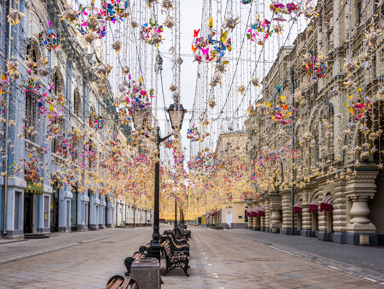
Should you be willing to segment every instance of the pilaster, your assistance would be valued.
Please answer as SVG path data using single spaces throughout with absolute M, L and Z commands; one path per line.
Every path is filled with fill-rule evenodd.
M 335 191 L 333 203 L 333 231 L 334 229 L 333 238 L 333 242 L 342 244 L 346 242 L 346 234 L 347 214 L 346 205 L 347 201 L 345 192 L 346 188 L 346 180 L 338 180 L 334 182 L 334 189 Z
M 369 216 L 370 212 L 370 209 L 368 205 L 368 201 L 373 198 L 376 192 L 376 178 L 378 171 L 374 167 L 367 165 L 360 167 L 353 178 L 347 181 L 346 190 L 345 194 L 348 201 L 352 203 L 349 212 L 349 220 L 346 227 L 347 233 L 346 240 L 348 244 L 373 245 L 377 244 L 376 226 L 371 221 Z

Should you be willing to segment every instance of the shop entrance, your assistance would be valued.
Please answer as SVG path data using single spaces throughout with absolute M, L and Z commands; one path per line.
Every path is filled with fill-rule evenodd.
M 78 204 L 78 194 L 77 190 L 74 190 L 73 192 L 73 196 L 71 200 L 71 231 L 77 231 L 78 210 L 77 206 Z
M 24 233 L 33 233 L 34 226 L 33 221 L 34 200 L 34 198 L 33 194 L 29 193 L 24 193 Z
M 50 231 L 53 232 L 58 232 L 59 214 L 59 193 L 58 184 L 55 182 L 53 185 L 53 190 L 51 199 L 50 210 Z

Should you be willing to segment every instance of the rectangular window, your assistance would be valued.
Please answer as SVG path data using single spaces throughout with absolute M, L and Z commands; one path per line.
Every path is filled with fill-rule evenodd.
M 35 142 L 35 135 L 34 133 L 36 129 L 36 124 L 38 109 L 38 105 L 37 100 L 38 96 L 36 93 L 32 92 L 27 92 L 26 94 L 25 111 L 25 128 L 24 130 L 25 134 L 25 138 L 31 141 Z

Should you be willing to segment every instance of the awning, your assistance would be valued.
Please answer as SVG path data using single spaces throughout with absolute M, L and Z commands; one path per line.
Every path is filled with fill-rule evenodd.
M 302 214 L 302 201 L 297 202 L 294 206 L 293 209 L 294 214 Z
M 309 208 L 309 212 L 316 213 L 318 213 L 318 200 L 317 198 L 315 199 L 310 203 Z
M 250 217 L 257 217 L 257 213 L 259 208 L 257 205 L 257 207 L 253 207 L 250 211 Z
M 332 195 L 327 195 L 321 203 L 320 206 L 320 211 L 323 212 L 332 212 L 333 210 L 333 202 Z
M 264 217 L 265 215 L 265 207 L 264 206 L 260 206 L 258 211 L 257 214 L 258 217 Z

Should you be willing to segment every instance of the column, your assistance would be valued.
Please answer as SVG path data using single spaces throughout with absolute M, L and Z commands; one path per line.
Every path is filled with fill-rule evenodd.
M 106 228 L 105 227 L 106 222 L 105 217 L 106 213 L 105 212 L 106 208 L 106 204 L 105 197 L 102 197 L 101 201 L 100 202 L 101 210 L 100 215 L 101 213 L 100 218 L 99 227 L 102 229 Z
M 377 245 L 378 239 L 377 241 L 376 226 L 371 221 L 369 217 L 370 209 L 368 205 L 368 201 L 373 198 L 376 192 L 376 177 L 378 173 L 375 167 L 361 166 L 357 172 L 357 175 L 351 179 L 347 181 L 346 190 L 346 195 L 350 207 L 349 212 L 347 211 L 348 220 L 346 228 L 347 232 L 346 237 L 346 243 L 357 245 Z
M 113 220 L 114 214 L 114 209 L 115 205 L 110 201 L 108 201 L 107 206 L 108 210 L 107 219 L 107 227 L 109 228 L 113 227 L 113 223 L 114 219 Z
M 248 217 L 248 229 L 252 229 L 253 227 L 253 219 L 255 218 L 251 217 Z
M 271 210 L 270 223 L 270 228 L 272 233 L 280 233 L 281 225 L 281 216 L 280 211 L 282 207 L 281 202 L 282 198 L 281 197 L 278 193 L 274 193 L 270 195 L 270 206 Z

